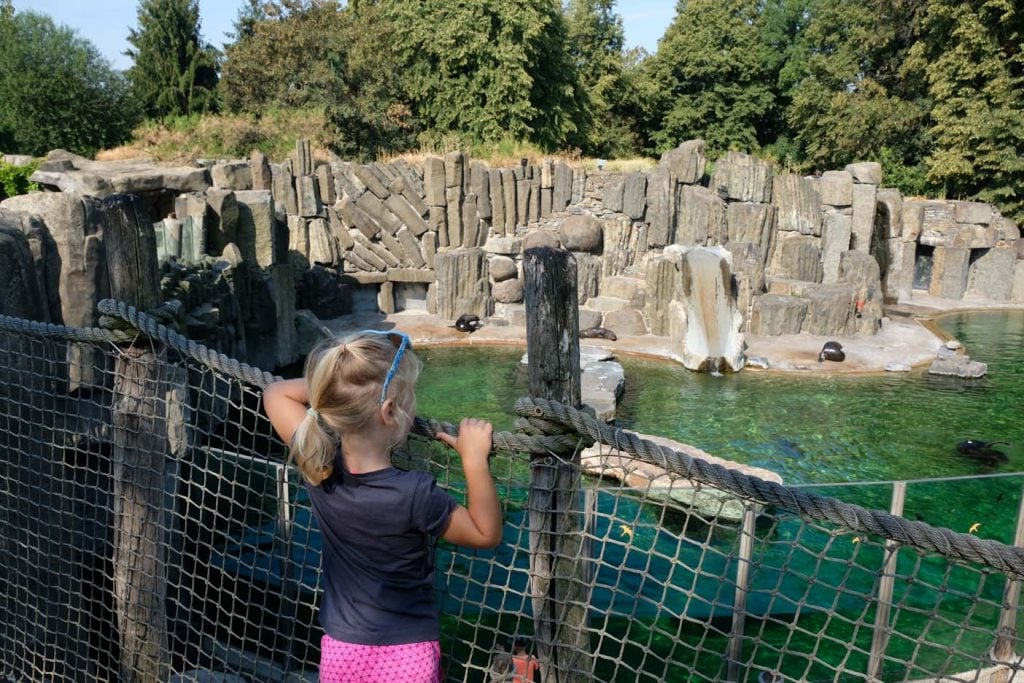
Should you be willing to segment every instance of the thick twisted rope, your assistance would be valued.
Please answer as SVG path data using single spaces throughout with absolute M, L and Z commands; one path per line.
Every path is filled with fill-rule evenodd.
M 262 388 L 280 378 L 211 349 L 180 334 L 160 323 L 155 316 L 142 312 L 124 302 L 106 299 L 99 302 L 97 307 L 101 314 L 128 322 L 131 326 L 153 339 L 161 342 L 184 356 L 194 359 L 219 372 Z
M 987 566 L 1024 579 L 1024 549 L 898 517 L 882 511 L 871 510 L 810 492 L 763 480 L 649 441 L 630 431 L 612 427 L 585 412 L 560 403 L 537 398 L 523 397 L 516 402 L 517 432 L 497 432 L 493 434 L 494 448 L 501 451 L 538 454 L 565 453 L 597 441 L 681 476 L 745 498 L 792 511 L 810 520 L 826 521 L 851 530 L 880 536 L 917 549 Z M 101 313 L 129 322 L 132 327 L 182 354 L 226 375 L 262 388 L 279 378 L 194 342 L 158 322 L 156 318 L 118 301 L 102 300 L 98 307 Z M 0 315 L 0 329 L 37 336 L 87 342 L 124 341 L 124 333 L 113 330 L 90 328 L 73 328 Z M 440 432 L 458 435 L 457 425 L 416 416 L 413 432 L 432 439 Z
M 516 412 L 523 416 L 542 417 L 595 440 L 687 478 L 739 496 L 795 512 L 808 519 L 819 521 L 824 520 L 857 532 L 873 534 L 925 551 L 934 552 L 968 562 L 979 563 L 1019 577 L 1024 577 L 1024 549 L 906 519 L 881 511 L 868 509 L 803 490 L 764 480 L 657 444 L 628 431 L 612 427 L 582 411 L 559 403 L 536 398 L 524 397 L 516 401 Z

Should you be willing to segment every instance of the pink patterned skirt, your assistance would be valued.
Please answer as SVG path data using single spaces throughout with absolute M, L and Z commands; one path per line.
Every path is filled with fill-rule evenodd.
M 398 645 L 384 645 L 380 646 L 352 644 L 336 640 L 325 634 L 321 641 L 320 683 L 437 683 L 441 680 L 440 661 L 440 647 L 438 641 L 429 641 Z

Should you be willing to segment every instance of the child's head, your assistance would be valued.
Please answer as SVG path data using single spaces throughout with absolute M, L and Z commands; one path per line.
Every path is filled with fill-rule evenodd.
M 520 654 L 526 651 L 529 642 L 526 636 L 520 635 L 516 635 L 513 640 L 513 651 L 518 654 Z
M 320 484 L 333 462 L 336 438 L 342 434 L 382 428 L 389 434 L 389 448 L 402 442 L 412 427 L 415 408 L 414 386 L 422 364 L 412 351 L 408 336 L 397 332 L 362 331 L 339 341 L 335 339 L 320 345 L 308 356 L 305 367 L 311 410 L 293 436 L 291 451 L 304 478 L 311 483 Z

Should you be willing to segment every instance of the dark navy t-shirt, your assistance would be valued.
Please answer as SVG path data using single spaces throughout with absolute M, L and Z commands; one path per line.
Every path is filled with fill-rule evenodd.
M 349 643 L 372 645 L 392 645 L 435 640 L 439 639 L 439 623 L 433 588 L 435 542 L 445 528 L 456 504 L 449 494 L 438 487 L 432 475 L 421 471 L 406 471 L 393 468 L 362 474 L 347 473 L 339 457 L 335 464 L 334 475 L 320 486 L 306 485 L 323 538 L 323 572 L 324 592 L 319 611 L 319 622 L 330 637 Z

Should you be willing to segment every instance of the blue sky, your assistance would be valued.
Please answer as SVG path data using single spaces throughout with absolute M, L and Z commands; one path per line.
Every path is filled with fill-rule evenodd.
M 130 65 L 130 60 L 123 54 L 128 46 L 127 39 L 129 28 L 136 25 L 137 0 L 12 0 L 16 11 L 30 10 L 49 15 L 58 23 L 76 29 L 80 35 L 93 43 L 115 68 L 124 69 Z M 653 53 L 656 49 L 658 40 L 674 16 L 675 0 L 624 0 L 618 3 L 617 11 L 623 18 L 627 47 L 641 46 Z M 220 48 L 227 39 L 224 34 L 232 30 L 232 25 L 241 4 L 240 0 L 199 0 L 202 32 L 205 39 Z

